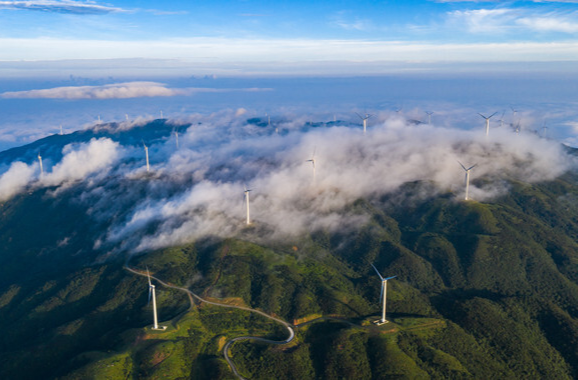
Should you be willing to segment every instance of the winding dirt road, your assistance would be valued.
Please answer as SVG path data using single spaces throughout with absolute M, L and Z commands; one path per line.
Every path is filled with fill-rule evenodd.
M 189 289 L 169 284 L 151 275 L 150 277 L 166 287 L 171 288 L 185 292 L 189 298 L 191 306 L 191 309 L 194 305 L 193 297 L 194 298 L 201 302 L 216 306 L 243 310 L 259 314 L 265 317 L 281 324 L 285 326 L 289 332 L 289 336 L 286 340 L 280 341 L 270 340 L 265 338 L 252 336 L 245 336 L 233 338 L 226 342 L 223 349 L 224 356 L 233 373 L 240 379 L 247 380 L 238 372 L 234 363 L 229 355 L 229 351 L 230 347 L 234 342 L 244 340 L 253 340 L 267 343 L 280 345 L 289 343 L 294 339 L 295 335 L 293 327 L 290 323 L 270 315 L 262 311 L 242 306 L 219 303 L 207 300 L 194 293 Z M 125 269 L 139 276 L 147 277 L 147 273 L 144 271 L 139 271 L 131 268 L 125 265 Z

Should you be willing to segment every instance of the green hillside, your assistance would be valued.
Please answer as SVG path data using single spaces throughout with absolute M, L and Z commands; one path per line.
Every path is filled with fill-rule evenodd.
M 412 183 L 379 200 L 359 199 L 348 207 L 369 220 L 356 231 L 336 233 L 321 231 L 283 241 L 264 244 L 258 228 L 248 228 L 235 239 L 206 238 L 187 245 L 168 248 L 128 258 L 121 254 L 109 254 L 93 244 L 107 226 L 106 221 L 94 222 L 72 196 L 59 198 L 48 196 L 46 188 L 22 194 L 0 205 L 0 316 L 4 329 L 0 339 L 0 378 L 7 379 L 171 378 L 224 379 L 235 378 L 222 354 L 223 345 L 232 338 L 250 335 L 276 340 L 287 339 L 287 330 L 279 323 L 248 311 L 211 305 L 192 299 L 183 291 L 155 283 L 160 318 L 167 331 L 151 331 L 152 315 L 146 279 L 125 269 L 125 264 L 144 273 L 147 266 L 155 277 L 173 285 L 187 288 L 204 299 L 257 309 L 296 325 L 296 338 L 288 344 L 278 345 L 244 340 L 232 344 L 231 355 L 241 375 L 253 379 L 380 379 L 397 378 L 516 379 L 529 378 L 572 379 L 578 375 L 578 176 L 569 173 L 554 181 L 532 184 L 511 181 L 509 194 L 486 203 L 458 201 L 450 192 L 427 199 L 399 196 L 429 186 L 425 183 Z M 368 263 L 372 262 L 384 276 L 398 275 L 388 283 L 388 324 L 377 327 L 370 322 L 378 318 L 380 282 Z

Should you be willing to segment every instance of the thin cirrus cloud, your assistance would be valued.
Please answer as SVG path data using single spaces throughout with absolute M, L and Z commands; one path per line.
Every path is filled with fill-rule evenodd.
M 75 86 L 59 87 L 48 89 L 8 92 L 0 93 L 0 97 L 14 99 L 38 99 L 42 98 L 47 99 L 120 99 L 146 97 L 160 97 L 187 96 L 202 92 L 213 92 L 244 91 L 249 92 L 270 90 L 261 88 L 225 89 L 203 88 L 185 88 L 179 89 L 171 88 L 167 88 L 164 84 L 155 82 L 128 82 L 96 86 Z
M 31 0 L 27 1 L 0 1 L 0 9 L 26 10 L 33 11 L 38 11 L 52 13 L 58 13 L 83 15 L 94 15 L 124 12 L 123 9 L 106 5 L 101 5 L 91 1 L 86 2 L 82 2 L 70 0 Z

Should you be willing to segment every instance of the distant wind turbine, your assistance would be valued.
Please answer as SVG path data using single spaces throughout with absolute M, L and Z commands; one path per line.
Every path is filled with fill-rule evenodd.
M 386 311 L 387 289 L 387 281 L 396 277 L 398 276 L 387 277 L 389 278 L 384 278 L 373 264 L 370 265 L 374 268 L 374 269 L 378 275 L 381 281 L 381 285 L 380 300 L 382 303 L 382 316 L 380 320 L 374 321 L 375 324 L 380 325 L 390 322 L 386 320 Z
M 178 128 L 175 128 L 174 131 L 175 136 L 176 140 L 176 147 L 178 150 L 179 146 L 179 139 Z
M 426 113 L 428 116 L 428 124 L 431 125 L 431 115 L 435 112 L 431 111 L 426 111 Z
M 164 326 L 158 326 L 157 309 L 156 302 L 155 285 L 152 284 L 150 274 L 148 268 L 147 269 L 147 273 L 149 289 L 149 293 L 148 300 L 149 298 L 149 304 L 152 298 L 153 308 L 153 319 L 154 323 L 152 329 L 155 330 L 164 330 L 168 327 Z
M 98 117 L 98 124 L 101 124 L 101 118 L 99 114 Z
M 163 119 L 163 112 L 161 109 L 160 114 L 160 118 Z
M 316 181 L 316 171 L 315 156 L 316 148 L 314 148 L 314 151 L 311 159 L 307 160 L 306 161 L 306 162 L 310 162 L 312 163 L 313 173 L 313 182 L 315 185 Z
M 150 171 L 149 157 L 148 148 L 144 142 L 143 140 L 143 144 L 145 152 L 146 164 L 146 168 L 147 172 L 151 172 Z
M 486 136 L 490 135 L 489 134 L 489 122 L 490 118 L 494 116 L 497 112 L 494 112 L 493 114 L 487 117 L 478 112 L 478 114 L 485 119 L 486 123 Z
M 60 127 L 60 135 L 63 135 L 63 129 L 61 124 Z
M 126 121 L 129 121 L 129 118 L 128 114 L 125 114 Z
M 38 153 L 38 157 L 40 168 L 40 174 L 42 177 L 43 173 L 43 165 L 42 158 L 40 154 L 41 153 Z
M 358 113 L 356 113 L 359 118 L 363 121 L 363 131 L 364 135 L 366 133 L 367 125 L 367 120 L 373 116 L 374 115 L 368 114 L 366 112 L 365 116 L 363 116 Z
M 245 187 L 244 194 L 245 194 L 246 206 L 246 224 L 249 225 L 251 224 L 250 219 L 250 201 L 249 194 L 252 190 Z
M 458 161 L 458 162 L 463 169 L 464 169 L 466 173 L 465 178 L 466 189 L 465 194 L 465 200 L 469 200 L 469 186 L 470 176 L 470 172 L 477 164 L 474 165 L 468 168 L 465 167 L 462 163 Z

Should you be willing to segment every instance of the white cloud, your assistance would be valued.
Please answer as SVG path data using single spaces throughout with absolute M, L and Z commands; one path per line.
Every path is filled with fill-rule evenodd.
M 0 201 L 5 201 L 22 191 L 32 179 L 36 169 L 34 166 L 30 166 L 22 162 L 14 162 L 7 171 L 0 176 Z
M 563 17 L 549 16 L 551 17 L 526 17 L 516 20 L 516 23 L 529 29 L 540 32 L 558 32 L 571 34 L 578 33 L 578 22 L 575 21 L 577 14 L 574 14 L 573 20 Z
M 7 92 L 0 94 L 4 98 L 52 98 L 75 99 L 107 99 L 124 98 L 147 97 L 152 97 L 163 96 L 161 97 L 185 95 L 190 92 L 180 89 L 171 89 L 160 83 L 150 82 L 129 82 L 127 83 L 121 83 L 98 86 L 77 86 L 61 87 L 48 89 L 11 92 Z
M 543 43 L 535 42 L 471 43 L 438 43 L 359 40 L 268 39 L 254 40 L 215 38 L 199 38 L 158 41 L 110 41 L 59 39 L 5 39 L 0 39 L 0 45 L 4 47 L 0 52 L 0 61 L 17 61 L 58 60 L 79 59 L 79 66 L 83 62 L 95 63 L 89 60 L 116 59 L 131 59 L 142 56 L 143 62 L 152 59 L 165 59 L 173 57 L 180 57 L 177 63 L 182 67 L 188 64 L 194 67 L 227 67 L 234 72 L 253 68 L 286 66 L 291 70 L 298 69 L 302 65 L 325 67 L 328 62 L 340 62 L 351 63 L 354 56 L 356 62 L 370 63 L 375 61 L 392 62 L 415 61 L 445 62 L 452 61 L 466 62 L 507 61 L 521 60 L 528 61 L 546 61 L 575 60 L 578 55 L 578 42 L 572 41 Z M 165 62 L 161 63 L 171 68 L 171 62 Z M 550 54 L 544 55 L 546 49 Z
M 47 12 L 60 13 L 83 15 L 93 15 L 123 12 L 121 8 L 112 7 L 107 5 L 101 5 L 93 1 L 56 0 L 26 0 L 24 1 L 0 1 L 0 9 L 26 10 Z
M 223 89 L 203 88 L 183 88 L 179 89 L 171 88 L 167 88 L 163 83 L 149 82 L 129 82 L 95 86 L 76 86 L 60 87 L 48 89 L 11 92 L 0 93 L 0 97 L 5 98 L 38 99 L 36 98 L 83 99 L 119 99 L 143 97 L 164 97 L 192 95 L 196 93 L 207 92 L 216 92 L 239 91 L 253 92 L 258 91 L 268 91 L 271 89 L 260 88 Z
M 459 24 L 464 24 L 470 33 L 502 33 L 511 27 L 511 20 L 515 18 L 515 14 L 514 10 L 502 8 L 503 9 L 491 9 L 461 10 L 449 12 L 450 19 Z
M 95 172 L 105 172 L 119 157 L 119 144 L 107 138 L 93 139 L 88 143 L 76 145 L 66 145 L 63 150 L 64 156 L 60 162 L 53 167 L 51 172 L 45 173 L 40 180 L 40 185 L 45 186 L 56 186 L 80 180 Z

